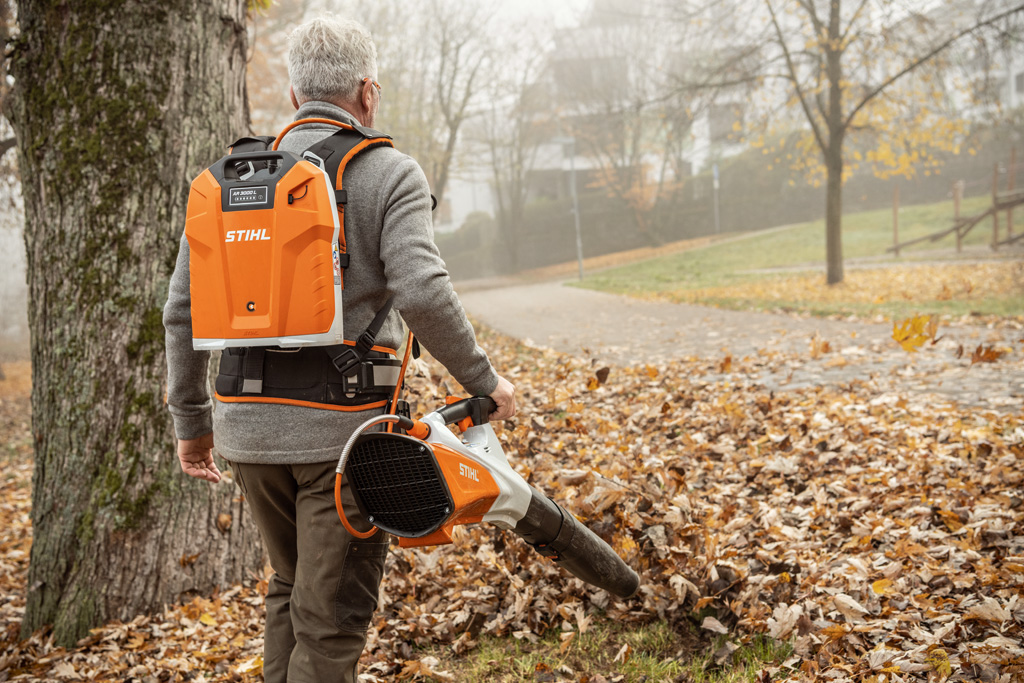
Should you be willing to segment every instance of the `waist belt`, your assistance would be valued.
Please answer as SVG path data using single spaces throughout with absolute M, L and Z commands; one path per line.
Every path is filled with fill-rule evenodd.
M 365 409 L 390 398 L 400 377 L 401 362 L 391 354 L 376 350 L 368 350 L 361 359 L 345 368 L 347 374 L 342 374 L 333 358 L 338 355 L 339 347 L 305 347 L 294 349 L 254 348 L 228 350 L 222 354 L 220 369 L 215 385 L 218 398 L 226 402 L 240 402 L 290 403 L 340 409 L 347 407 Z

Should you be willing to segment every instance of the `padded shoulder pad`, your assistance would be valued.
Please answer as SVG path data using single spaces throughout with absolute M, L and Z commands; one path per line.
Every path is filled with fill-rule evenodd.
M 381 138 L 392 139 L 391 136 L 371 128 L 358 125 L 353 125 L 353 129 L 365 138 Z
M 276 138 L 273 136 L 245 136 L 237 140 L 229 146 L 231 153 L 238 153 L 264 151 L 268 150 Z

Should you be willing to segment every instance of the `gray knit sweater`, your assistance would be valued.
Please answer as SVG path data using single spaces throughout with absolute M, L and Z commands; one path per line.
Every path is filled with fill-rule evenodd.
M 343 308 L 346 339 L 354 339 L 364 330 L 390 294 L 394 294 L 394 308 L 377 338 L 377 344 L 395 349 L 403 342 L 403 319 L 425 347 L 471 395 L 490 395 L 499 380 L 487 357 L 476 342 L 474 332 L 451 285 L 447 270 L 433 241 L 430 194 L 424 173 L 411 157 L 385 146 L 355 157 L 344 174 L 348 198 L 346 209 L 346 240 L 351 260 L 344 276 Z M 168 370 L 168 403 L 178 439 L 192 439 L 213 431 L 217 451 L 228 460 L 247 463 L 290 464 L 336 461 L 347 438 L 360 423 L 379 411 L 343 412 L 277 404 L 227 403 L 211 400 L 207 378 L 210 354 L 192 349 L 189 276 L 189 246 L 183 235 L 164 313 Z M 279 148 L 299 153 L 338 129 L 326 124 L 308 124 L 289 131 Z M 321 102 L 306 102 L 295 118 L 326 118 L 356 125 L 352 116 L 336 106 Z

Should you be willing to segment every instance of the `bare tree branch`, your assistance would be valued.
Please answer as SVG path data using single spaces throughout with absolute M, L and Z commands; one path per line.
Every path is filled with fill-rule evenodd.
M 1024 4 L 1021 4 L 963 30 L 944 41 L 925 54 L 911 62 L 904 68 L 869 91 L 851 111 L 843 123 L 843 128 L 848 127 L 857 113 L 872 100 L 892 84 L 924 63 L 933 58 L 963 37 L 983 28 L 1024 10 Z
M 0 141 L 0 158 L 10 149 L 16 145 L 16 138 L 13 137 Z
M 805 96 L 799 82 L 799 78 L 783 33 L 777 19 L 775 11 L 770 0 L 765 0 L 780 46 L 784 54 L 789 75 L 789 79 L 792 83 L 806 117 L 811 127 L 819 147 L 823 152 L 826 148 L 826 144 L 821 131 L 806 100 Z
M 820 37 L 824 30 L 824 26 L 817 15 L 813 0 L 797 0 L 797 4 L 801 6 L 807 13 L 815 30 L 816 36 Z
M 840 40 L 840 51 L 845 53 L 846 46 L 846 42 L 860 14 L 867 4 L 868 0 L 861 0 L 861 2 L 849 20 L 846 30 L 841 33 Z

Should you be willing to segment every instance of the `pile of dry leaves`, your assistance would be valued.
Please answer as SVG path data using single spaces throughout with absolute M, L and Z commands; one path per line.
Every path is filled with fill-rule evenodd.
M 656 619 L 699 625 L 739 643 L 759 633 L 794 642 L 795 656 L 772 672 L 778 679 L 848 681 L 1020 680 L 1024 675 L 1024 473 L 1024 413 L 963 411 L 926 397 L 879 390 L 871 381 L 855 381 L 839 389 L 812 389 L 770 394 L 744 378 L 768 361 L 757 356 L 732 360 L 723 378 L 719 361 L 690 359 L 657 366 L 603 369 L 590 360 L 530 349 L 490 332 L 481 341 L 519 391 L 521 412 L 501 433 L 515 469 L 602 535 L 643 577 L 639 596 L 622 603 L 560 571 L 511 535 L 492 528 L 460 528 L 454 545 L 423 550 L 394 549 L 361 670 L 370 678 L 446 677 L 418 659 L 417 645 L 449 644 L 457 653 L 471 650 L 482 633 L 532 639 L 550 629 L 576 633 L 593 618 L 636 624 Z M 43 634 L 20 644 L 15 637 L 27 546 L 26 462 L 24 453 L 5 467 L 0 542 L 0 581 L 6 591 L 0 615 L 8 630 L 0 661 L 10 680 L 255 680 L 261 666 L 259 608 L 263 577 L 158 615 L 98 629 L 75 651 L 54 650 Z M 450 388 L 436 363 L 419 361 L 411 384 L 419 413 L 439 406 Z M 1024 353 L 1018 348 L 1000 360 L 1011 373 L 1024 369 Z

